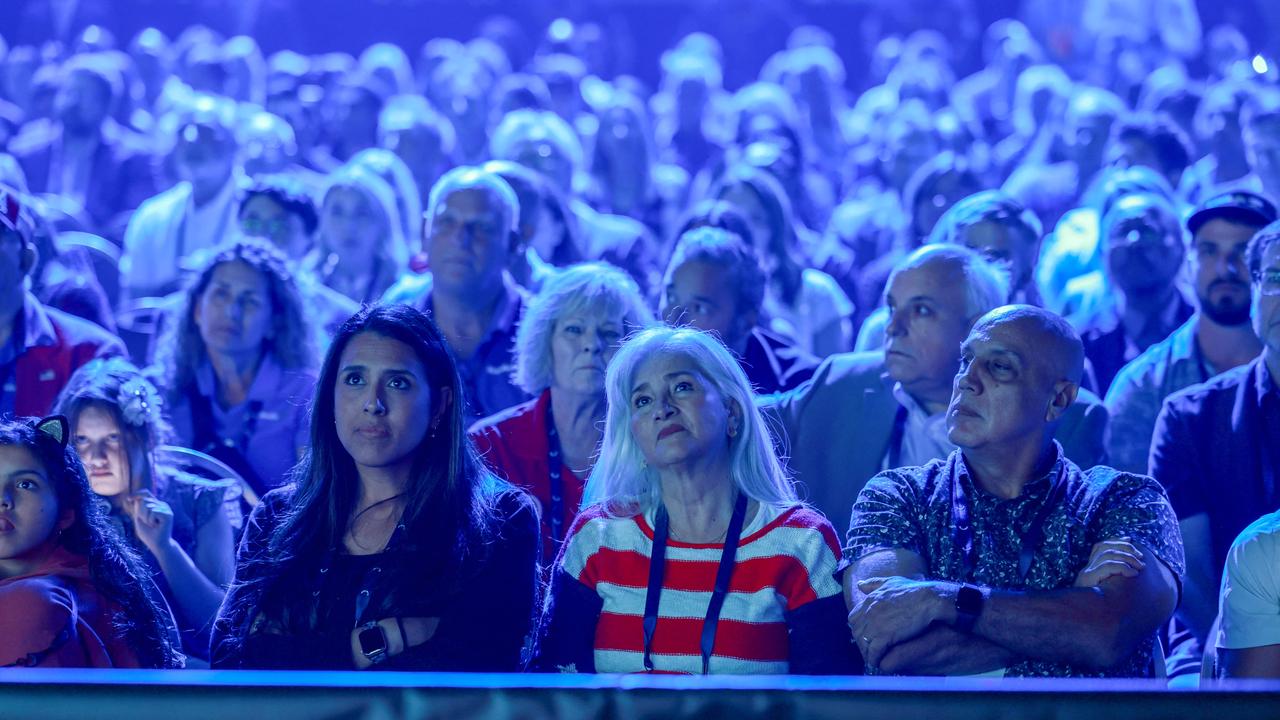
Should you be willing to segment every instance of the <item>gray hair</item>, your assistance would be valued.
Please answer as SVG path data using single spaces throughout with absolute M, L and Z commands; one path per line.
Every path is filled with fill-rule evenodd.
M 502 206 L 504 231 L 509 234 L 519 232 L 520 205 L 518 197 L 510 185 L 500 176 L 476 166 L 463 166 L 452 169 L 439 178 L 433 186 L 429 195 L 426 213 L 429 234 L 440 206 L 448 196 L 456 192 L 466 190 L 483 190 L 499 201 Z
M 737 403 L 742 412 L 742 429 L 730 442 L 730 480 L 739 491 L 762 504 L 784 506 L 799 502 L 794 487 L 777 456 L 771 435 L 755 402 L 753 389 L 740 364 L 720 341 L 708 334 L 694 329 L 656 326 L 633 336 L 622 346 L 609 364 L 605 381 L 608 408 L 599 459 L 586 484 L 583 506 L 600 505 L 611 516 L 624 517 L 655 508 L 662 502 L 661 489 L 656 469 L 648 466 L 631 430 L 631 395 L 636 371 L 647 359 L 664 354 L 677 354 L 692 360 L 700 373 L 727 402 Z
M 575 171 L 584 166 L 584 153 L 581 142 L 571 126 L 554 112 L 525 109 L 517 109 L 506 114 L 497 125 L 490 140 L 490 154 L 495 159 L 514 159 L 517 146 L 524 141 L 545 140 L 556 146 L 557 150 L 566 158 Z
M 1005 271 L 978 252 L 962 245 L 948 244 L 933 244 L 923 246 L 910 254 L 895 266 L 890 276 L 890 283 L 894 276 L 906 270 L 916 269 L 935 262 L 944 262 L 956 265 L 965 274 L 966 290 L 966 317 L 972 321 L 1007 303 L 1010 295 L 1010 279 Z
M 573 265 L 551 276 L 544 284 L 540 291 L 526 306 L 517 330 L 515 342 L 516 365 L 513 375 L 513 382 L 531 395 L 536 395 L 552 385 L 554 374 L 551 343 L 557 320 L 578 313 L 588 313 L 593 316 L 620 317 L 628 330 L 647 328 L 655 323 L 654 315 L 647 306 L 636 282 L 620 269 L 603 262 L 590 262 Z

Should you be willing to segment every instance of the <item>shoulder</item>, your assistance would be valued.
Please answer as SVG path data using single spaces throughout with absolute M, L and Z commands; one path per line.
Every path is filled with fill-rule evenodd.
M 1227 572 L 1230 573 L 1233 569 L 1265 567 L 1277 567 L 1277 560 L 1280 560 L 1280 512 L 1275 512 L 1263 516 L 1245 528 L 1233 542 L 1227 559 Z
M 66 582 L 56 575 L 39 575 L 0 583 L 0 611 L 11 617 L 22 617 L 25 623 L 44 625 L 51 621 L 58 621 L 76 613 L 76 603 L 74 594 Z
M 834 526 L 822 512 L 808 505 L 772 506 L 761 504 L 758 512 L 767 513 L 762 528 L 743 542 L 749 542 L 754 539 L 767 536 L 787 536 L 793 544 L 817 546 L 827 544 L 833 553 L 838 554 L 839 542 Z
M 42 305 L 41 309 L 46 314 L 65 344 L 72 345 L 89 345 L 101 348 L 111 346 L 120 346 L 120 340 L 106 330 L 92 322 L 51 307 Z
M 1135 392 L 1158 384 L 1157 378 L 1163 370 L 1167 370 L 1177 337 L 1176 333 L 1149 348 L 1122 367 L 1113 380 L 1107 395 L 1107 402 L 1114 402 Z
M 496 440 L 508 435 L 518 437 L 534 428 L 538 423 L 537 415 L 534 411 L 539 402 L 539 398 L 534 398 L 479 420 L 471 426 L 467 433 L 474 437 L 481 436 L 488 440 Z
M 1238 390 L 1248 379 L 1257 361 L 1221 373 L 1203 383 L 1193 385 L 1170 395 L 1164 406 L 1171 411 L 1189 414 L 1195 414 L 1225 399 L 1232 398 Z
M 383 295 L 382 302 L 387 303 L 402 303 L 415 305 L 421 302 L 430 292 L 433 285 L 433 280 L 430 273 L 418 274 L 404 273 L 396 281 Z
M 844 353 L 832 355 L 821 362 L 814 376 L 823 378 L 825 384 L 846 383 L 873 388 L 887 388 L 882 379 L 885 370 L 884 353 L 880 351 Z
M 136 220 L 150 219 L 153 214 L 170 212 L 172 208 L 186 202 L 191 192 L 191 185 L 184 181 L 176 184 L 143 201 L 130 221 L 130 225 Z
M 39 153 L 49 151 L 61 134 L 57 126 L 51 122 L 38 120 L 25 124 L 8 144 L 8 152 L 20 160 L 25 160 Z

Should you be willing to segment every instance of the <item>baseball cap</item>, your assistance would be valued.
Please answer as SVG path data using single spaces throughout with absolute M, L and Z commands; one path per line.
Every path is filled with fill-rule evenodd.
M 1259 194 L 1243 190 L 1234 190 L 1213 196 L 1201 203 L 1187 220 L 1187 229 L 1193 236 L 1206 223 L 1213 219 L 1224 219 L 1261 228 L 1277 220 L 1278 216 L 1276 208 L 1271 201 Z

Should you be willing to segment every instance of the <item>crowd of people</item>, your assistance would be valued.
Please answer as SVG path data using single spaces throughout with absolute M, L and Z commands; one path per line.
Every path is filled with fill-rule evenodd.
M 600 77 L 583 27 L 558 19 L 528 62 L 516 65 L 510 24 L 490 23 L 472 40 L 431 39 L 413 60 L 396 44 L 308 57 L 194 26 L 172 39 L 152 27 L 124 44 L 93 26 L 72 43 L 0 48 L 0 666 L 493 671 L 1158 677 L 1182 685 L 1204 678 L 1280 677 L 1280 196 L 1280 78 L 1230 25 L 1203 32 L 1184 14 L 1080 50 L 1070 63 L 1032 24 L 1000 19 L 982 35 L 984 67 L 960 78 L 952 38 L 930 29 L 882 38 L 855 83 L 827 30 L 801 26 L 743 88 L 725 88 L 723 50 L 713 34 L 691 33 L 663 54 L 656 88 L 632 76 Z

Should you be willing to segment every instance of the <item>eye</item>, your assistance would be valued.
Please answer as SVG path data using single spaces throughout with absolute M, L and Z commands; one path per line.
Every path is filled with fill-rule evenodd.
M 402 376 L 395 376 L 387 382 L 388 387 L 392 387 L 394 389 L 407 389 L 410 387 L 410 383 L 408 379 Z
M 921 317 L 929 317 L 934 315 L 934 312 L 932 308 L 926 305 L 918 304 L 913 307 L 913 311 L 916 316 Z
M 342 382 L 344 385 L 353 386 L 363 384 L 363 379 L 358 372 L 350 372 L 342 378 Z
M 578 325 L 568 325 L 563 328 L 564 332 L 574 335 L 581 335 L 583 331 L 582 327 Z
M 710 313 L 710 309 L 708 305 L 704 303 L 700 302 L 696 302 L 693 306 L 693 310 L 695 314 L 702 315 L 706 315 Z
M 603 340 L 610 344 L 616 344 L 621 338 L 621 333 L 614 330 L 607 330 L 605 331 L 601 331 L 600 335 Z
M 692 391 L 693 387 L 692 383 L 688 381 L 679 381 L 674 387 L 674 391 L 679 392 Z
M 638 395 L 633 398 L 633 408 L 640 409 L 648 405 L 650 401 L 649 397 L 645 395 Z
M 39 487 L 36 481 L 29 479 L 22 479 L 16 482 L 16 487 L 19 489 L 35 491 Z

